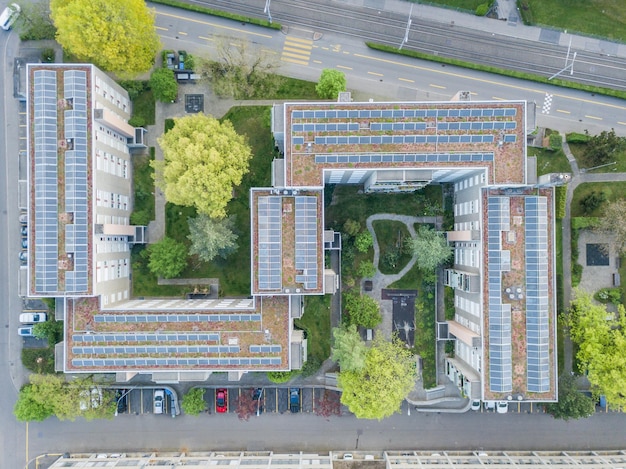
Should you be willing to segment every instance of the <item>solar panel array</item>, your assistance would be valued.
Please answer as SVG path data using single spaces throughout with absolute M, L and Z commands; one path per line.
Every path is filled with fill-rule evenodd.
M 165 322 L 175 323 L 196 322 L 232 322 L 257 321 L 261 321 L 261 314 L 212 314 L 208 315 L 196 314 L 139 314 L 102 314 L 94 315 L 94 321 L 97 323 L 142 323 Z
M 511 334 L 511 304 L 502 304 L 502 272 L 510 270 L 510 253 L 502 250 L 502 231 L 510 230 L 510 199 L 506 197 L 488 197 L 487 233 L 488 237 L 488 286 L 489 356 L 489 384 L 492 392 L 512 392 L 512 357 Z
M 168 357 L 166 358 L 127 358 L 105 359 L 71 359 L 72 366 L 79 368 L 100 368 L 109 366 L 122 367 L 158 367 L 169 366 L 173 367 L 206 366 L 245 366 L 282 365 L 282 357 L 261 357 L 257 358 L 245 357 L 215 358 L 180 358 Z
M 282 198 L 279 196 L 259 196 L 257 200 L 257 214 L 258 248 L 257 277 L 259 290 L 282 290 Z
M 317 197 L 311 196 L 295 196 L 295 233 L 296 237 L 295 250 L 295 267 L 297 271 L 302 271 L 302 273 L 296 275 L 296 282 L 303 284 L 304 288 L 313 290 L 317 289 L 318 273 L 318 231 L 317 208 Z
M 176 354 L 199 353 L 240 353 L 240 347 L 233 345 L 170 345 L 172 346 L 158 345 L 128 346 L 109 345 L 105 346 L 76 346 L 72 347 L 72 354 L 79 354 L 112 355 L 120 354 L 135 355 L 156 354 Z
M 253 353 L 280 353 L 282 350 L 282 346 L 280 345 L 250 345 L 250 352 Z
M 88 141 L 87 72 L 82 70 L 69 70 L 64 72 L 64 99 L 72 99 L 72 109 L 64 111 L 64 129 L 66 141 L 72 141 L 72 146 L 65 151 L 65 211 L 73 214 L 73 223 L 66 225 L 65 249 L 66 253 L 72 253 L 74 266 L 72 270 L 68 270 L 65 274 L 65 291 L 75 293 L 88 291 L 88 252 L 89 236 L 88 213 Z
M 292 120 L 299 119 L 323 119 L 346 118 L 411 118 L 415 117 L 420 118 L 432 117 L 436 118 L 451 117 L 512 117 L 517 115 L 517 108 L 457 108 L 453 109 L 445 108 L 425 109 L 421 108 L 417 109 L 394 109 L 390 108 L 386 109 L 382 108 L 372 109 L 336 109 L 314 110 L 293 110 L 291 116 Z
M 314 123 L 308 124 L 292 124 L 292 132 L 320 132 L 353 131 L 358 131 L 360 127 L 359 123 Z
M 550 355 L 549 314 L 550 310 L 548 284 L 548 231 L 547 198 L 540 196 L 530 196 L 525 198 L 525 251 L 526 273 L 526 319 L 527 341 L 527 387 L 530 392 L 548 392 L 550 388 Z
M 35 227 L 35 237 L 36 249 L 34 257 L 35 281 L 34 290 L 39 293 L 50 293 L 58 291 L 58 221 L 57 148 L 58 141 L 57 132 L 57 85 L 56 72 L 47 70 L 35 70 L 33 78 L 33 113 L 34 174 L 33 181 L 34 189 Z
M 494 161 L 494 152 L 480 152 L 478 153 L 362 153 L 340 154 L 336 153 L 322 154 L 315 155 L 315 163 L 360 163 L 411 162 L 463 162 Z
M 219 342 L 220 338 L 220 334 L 216 333 L 188 333 L 174 332 L 172 333 L 125 333 L 103 334 L 74 334 L 72 337 L 73 342 L 95 343 L 102 342 L 153 342 L 182 341 Z
M 315 136 L 314 141 L 316 145 L 335 145 L 340 144 L 357 145 L 380 144 L 437 144 L 460 143 L 474 144 L 493 143 L 494 139 L 494 134 L 474 134 L 450 135 L 446 134 L 442 135 L 408 135 L 398 134 L 396 135 L 376 135 L 354 136 Z

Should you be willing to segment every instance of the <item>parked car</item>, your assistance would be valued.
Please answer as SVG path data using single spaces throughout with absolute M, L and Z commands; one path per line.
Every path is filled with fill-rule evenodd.
M 343 456 L 343 460 L 353 460 L 353 454 L 351 453 L 345 453 Z
M 47 313 L 38 313 L 26 312 L 19 315 L 19 321 L 23 324 L 31 324 L 43 322 L 47 321 Z
M 290 388 L 289 395 L 290 393 L 290 411 L 293 413 L 298 413 L 300 410 L 300 389 L 298 388 Z
M 117 413 L 123 413 L 125 412 L 127 408 L 128 396 L 128 390 L 124 389 L 118 389 L 115 394 L 117 409 Z
M 480 410 L 481 405 L 481 401 L 479 400 L 473 400 L 470 408 L 472 411 L 476 411 Z
M 34 337 L 33 331 L 33 327 L 34 326 L 31 325 L 27 326 L 18 328 L 18 335 L 24 337 Z
M 27 213 L 23 212 L 19 214 L 19 222 L 22 224 L 26 224 L 28 220 L 28 216 Z
M 506 401 L 499 401 L 496 407 L 497 413 L 499 413 L 503 414 L 508 412 L 508 402 Z
M 16 19 L 20 16 L 21 8 L 17 3 L 13 3 L 4 9 L 0 15 L 0 27 L 4 30 L 10 30 Z
M 165 395 L 164 390 L 160 389 L 154 391 L 154 406 L 153 404 L 154 409 L 153 410 L 154 414 L 162 414 L 164 411 L 163 406 L 164 408 L 164 403 Z
M 494 411 L 495 409 L 495 402 L 493 401 L 484 401 L 484 406 L 485 410 L 490 411 Z
M 262 397 L 263 392 L 263 388 L 255 388 L 254 390 L 253 388 L 252 399 L 258 402 L 256 402 L 257 408 L 257 415 L 259 415 L 263 412 Z
M 216 389 L 216 412 L 221 413 L 226 413 L 228 410 L 228 394 L 227 389 L 223 388 Z
M 26 238 L 22 238 L 21 241 L 21 245 L 22 249 L 27 249 L 28 247 L 28 239 Z
M 22 263 L 26 263 L 28 259 L 28 253 L 25 251 L 20 251 L 19 254 L 19 258 Z
M 26 225 L 22 225 L 21 228 L 21 235 L 23 236 L 27 236 L 28 234 L 28 227 Z

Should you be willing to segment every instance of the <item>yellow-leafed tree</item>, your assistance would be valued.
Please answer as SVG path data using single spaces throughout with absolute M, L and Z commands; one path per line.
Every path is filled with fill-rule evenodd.
M 121 75 L 134 75 L 148 70 L 152 67 L 157 52 L 160 48 L 160 41 L 155 28 L 155 19 L 153 11 L 148 8 L 144 0 L 50 0 L 51 17 L 57 30 L 56 39 L 68 52 L 80 59 L 94 64 L 103 70 L 115 72 Z
M 244 175 L 248 172 L 251 150 L 243 136 L 237 134 L 230 121 L 221 122 L 214 118 L 203 114 L 195 114 L 174 119 L 174 127 L 159 138 L 158 142 L 163 151 L 164 160 L 154 162 L 156 184 L 163 191 L 167 201 L 179 205 L 195 207 L 198 213 L 205 214 L 212 218 L 218 219 L 226 217 L 226 205 L 231 200 L 233 187 L 240 184 Z

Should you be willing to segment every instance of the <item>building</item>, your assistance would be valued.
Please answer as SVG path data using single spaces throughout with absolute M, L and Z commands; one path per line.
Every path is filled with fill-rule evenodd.
M 228 371 L 232 380 L 249 371 L 284 371 L 300 367 L 306 360 L 306 340 L 294 330 L 293 319 L 303 315 L 303 296 L 332 293 L 337 286 L 336 273 L 324 267 L 324 249 L 338 245 L 335 234 L 324 231 L 323 192 L 325 184 L 360 184 L 366 191 L 399 192 L 413 191 L 429 184 L 448 184 L 454 191 L 454 230 L 447 235 L 455 250 L 455 267 L 444 272 L 446 284 L 454 288 L 456 319 L 439 325 L 439 340 L 455 339 L 456 356 L 447 360 L 447 373 L 469 397 L 491 400 L 511 399 L 545 401 L 556 400 L 556 370 L 553 191 L 550 185 L 535 186 L 536 176 L 526 163 L 526 102 L 497 102 L 359 103 L 289 103 L 273 107 L 272 131 L 283 157 L 273 162 L 271 187 L 251 190 L 251 297 L 242 299 L 131 298 L 129 246 L 143 240 L 143 228 L 130 225 L 132 168 L 130 156 L 136 130 L 129 126 L 128 94 L 93 66 L 81 65 L 28 65 L 30 188 L 29 215 L 30 223 L 29 295 L 57 297 L 57 314 L 66 321 L 65 341 L 58 345 L 57 364 L 59 371 L 78 373 L 116 372 L 118 381 L 126 381 L 138 373 L 150 373 L 155 381 L 203 380 L 215 371 Z

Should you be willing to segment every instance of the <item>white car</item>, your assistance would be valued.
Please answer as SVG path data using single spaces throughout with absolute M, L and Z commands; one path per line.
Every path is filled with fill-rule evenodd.
M 21 11 L 21 7 L 16 3 L 12 3 L 12 4 L 8 6 L 4 9 L 0 15 L 0 26 L 2 29 L 7 31 L 10 30 L 13 24 L 18 17 Z
M 19 321 L 23 324 L 31 324 L 43 322 L 47 321 L 47 317 L 46 313 L 34 313 L 26 312 L 19 315 Z
M 479 400 L 472 400 L 471 407 L 469 408 L 473 411 L 477 411 L 480 410 L 481 405 L 481 401 Z
M 496 407 L 497 413 L 499 413 L 503 414 L 508 412 L 508 402 L 504 401 L 499 401 Z
M 24 337 L 34 337 L 33 331 L 33 327 L 34 326 L 31 325 L 27 326 L 18 328 L 18 335 Z
M 486 411 L 494 411 L 495 409 L 495 402 L 493 401 L 484 401 L 484 407 Z
M 162 414 L 163 412 L 164 400 L 165 397 L 164 390 L 160 389 L 154 391 L 154 414 Z

